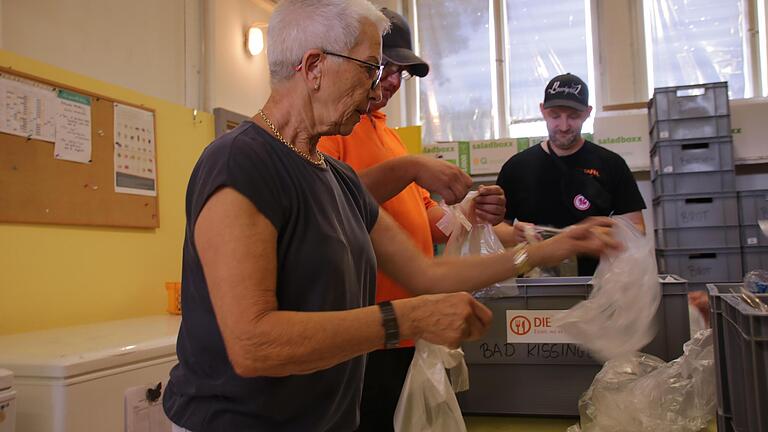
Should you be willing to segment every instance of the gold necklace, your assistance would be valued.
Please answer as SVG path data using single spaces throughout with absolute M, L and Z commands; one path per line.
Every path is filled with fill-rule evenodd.
M 261 109 L 258 112 L 258 113 L 277 138 L 281 142 L 291 149 L 303 158 L 315 166 L 320 167 L 325 167 L 325 161 L 324 154 L 318 151 L 317 154 L 317 160 L 315 160 L 308 154 L 304 152 L 285 140 L 275 126 Z

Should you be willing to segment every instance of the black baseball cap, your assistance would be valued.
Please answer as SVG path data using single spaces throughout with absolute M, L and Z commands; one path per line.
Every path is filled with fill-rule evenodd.
M 589 105 L 589 92 L 587 84 L 579 77 L 569 73 L 555 76 L 546 86 L 543 105 L 544 109 L 559 106 L 563 106 L 573 108 L 580 111 L 586 111 Z
M 395 64 L 405 66 L 406 70 L 412 75 L 423 77 L 427 75 L 429 71 L 429 65 L 422 59 L 415 54 L 412 49 L 412 43 L 410 27 L 405 19 L 399 14 L 386 8 L 382 8 L 381 11 L 390 21 L 391 25 L 390 31 L 383 36 L 382 41 L 382 51 L 385 59 Z

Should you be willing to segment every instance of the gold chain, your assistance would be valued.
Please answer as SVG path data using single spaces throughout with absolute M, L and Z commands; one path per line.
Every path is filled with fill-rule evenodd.
M 325 167 L 325 161 L 324 154 L 318 151 L 317 152 L 317 160 L 315 160 L 308 154 L 299 149 L 284 139 L 280 133 L 275 126 L 261 109 L 258 112 L 258 113 L 277 138 L 281 142 L 291 149 L 303 158 L 315 166 L 320 167 Z

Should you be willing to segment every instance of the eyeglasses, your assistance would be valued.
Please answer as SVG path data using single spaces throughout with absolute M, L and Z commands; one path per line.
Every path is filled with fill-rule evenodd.
M 405 67 L 385 60 L 382 64 L 384 66 L 384 70 L 382 75 L 382 79 L 385 79 L 392 75 L 396 74 L 400 75 L 402 80 L 407 80 L 412 79 L 413 75 L 405 69 Z
M 372 80 L 370 89 L 372 90 L 376 88 L 379 84 L 381 80 L 384 68 L 384 64 L 377 64 L 365 61 L 352 57 L 332 52 L 327 51 L 323 51 L 324 54 L 338 57 L 353 61 L 363 65 L 367 67 L 370 71 L 369 75 Z

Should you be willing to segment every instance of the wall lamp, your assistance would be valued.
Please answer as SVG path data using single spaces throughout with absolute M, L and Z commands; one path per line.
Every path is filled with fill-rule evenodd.
M 265 46 L 265 38 L 264 31 L 267 27 L 267 25 L 263 23 L 253 23 L 247 30 L 245 36 L 245 40 L 247 51 L 253 56 L 260 54 L 263 50 Z

